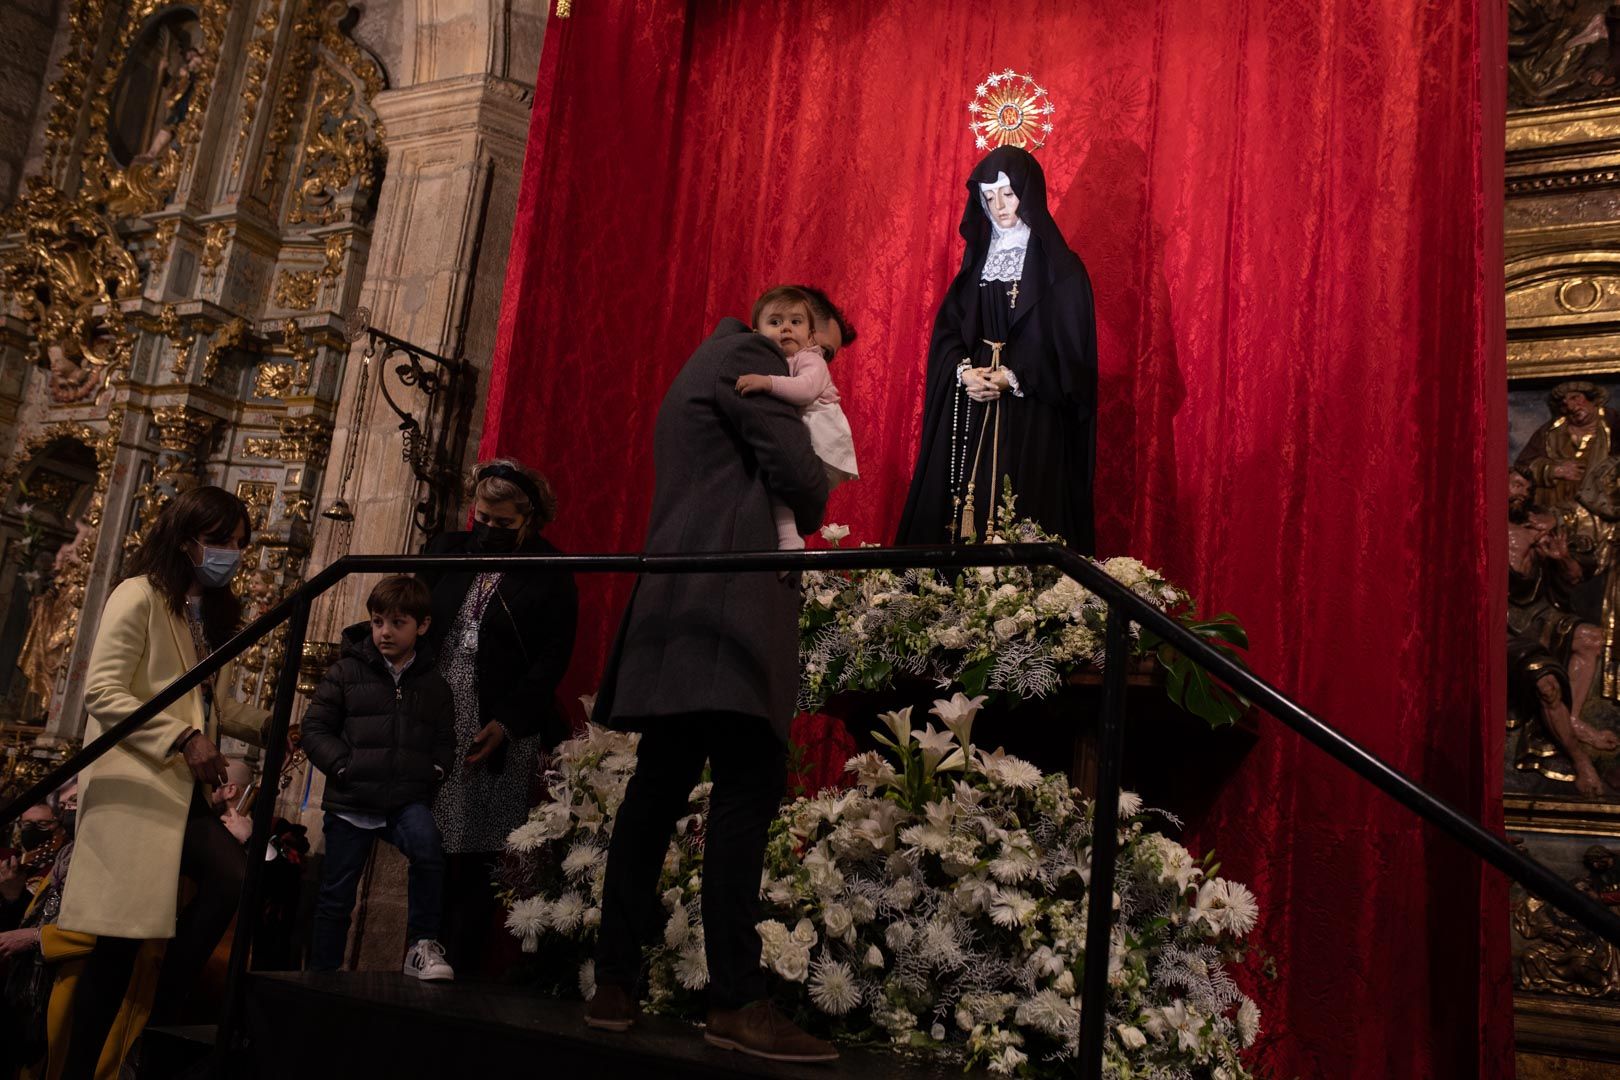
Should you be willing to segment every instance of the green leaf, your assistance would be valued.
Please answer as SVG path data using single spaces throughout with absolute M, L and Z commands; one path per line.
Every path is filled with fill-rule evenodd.
M 988 657 L 970 666 L 962 671 L 958 679 L 968 697 L 975 697 L 984 693 L 987 681 L 994 664 L 994 657 Z

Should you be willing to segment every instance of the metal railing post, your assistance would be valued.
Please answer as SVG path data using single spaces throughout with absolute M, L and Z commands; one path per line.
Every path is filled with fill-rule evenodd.
M 1106 622 L 1102 709 L 1099 720 L 1101 749 L 1093 798 L 1094 811 L 1087 907 L 1087 925 L 1080 1024 L 1079 1069 L 1082 1080 L 1101 1080 L 1103 1073 L 1104 1041 L 1113 919 L 1113 898 L 1118 848 L 1118 816 L 1124 749 L 1124 715 L 1130 620 L 1120 608 L 1110 605 Z
M 265 869 L 265 853 L 273 821 L 279 786 L 278 782 L 287 755 L 288 735 L 311 605 L 307 594 L 294 605 L 283 644 L 283 659 L 275 687 L 272 719 L 266 746 L 260 790 L 253 809 L 253 828 L 246 850 L 246 869 L 227 972 L 222 1017 L 217 1033 L 213 1059 L 214 1075 L 226 1078 L 228 1061 L 236 1046 L 245 1008 L 245 978 L 254 938 L 262 911 L 262 888 Z

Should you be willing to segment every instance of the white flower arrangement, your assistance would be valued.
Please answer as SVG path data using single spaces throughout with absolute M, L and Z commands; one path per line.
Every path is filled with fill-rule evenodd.
M 898 679 L 929 680 L 942 687 L 1021 700 L 1043 698 L 1056 691 L 1066 676 L 1102 665 L 1107 605 L 1073 579 L 1050 567 L 978 567 L 949 578 L 935 570 L 808 571 L 803 578 L 805 601 L 801 610 L 801 711 L 816 712 L 836 693 L 889 690 Z M 1132 557 L 1117 557 L 1096 563 L 1108 575 L 1233 658 L 1248 642 L 1240 624 L 1229 614 L 1202 621 L 1187 592 Z M 1133 626 L 1132 647 L 1136 657 L 1154 656 L 1167 670 L 1166 689 L 1173 701 L 1217 726 L 1235 721 L 1246 705 L 1184 656 Z M 1015 519 L 1011 490 L 1004 493 L 1000 516 L 1007 540 L 1032 543 L 1055 541 L 1032 522 Z M 835 546 L 850 533 L 846 526 L 828 525 L 821 534 Z
M 851 1041 L 877 1040 L 1010 1076 L 1067 1076 L 1078 1044 L 1093 814 L 1062 775 L 1043 775 L 1026 761 L 974 747 L 970 732 L 983 700 L 958 693 L 930 710 L 946 730 L 914 726 L 910 709 L 884 714 L 877 738 L 887 749 L 853 757 L 845 767 L 855 785 L 787 802 L 772 826 L 762 882 L 761 959 L 781 1005 L 816 1030 Z M 1129 793 L 1122 795 L 1105 1048 L 1108 1076 L 1247 1079 L 1242 1053 L 1260 1034 L 1260 1012 L 1232 978 L 1260 914 L 1254 896 L 1154 827 L 1164 819 Z M 511 836 L 506 867 L 508 926 L 528 952 L 541 952 L 555 992 L 589 994 L 594 987 L 587 964 L 597 930 L 605 848 L 633 761 L 636 737 L 594 728 L 558 748 L 547 777 L 551 799 Z M 708 784 L 694 790 L 688 825 L 672 841 L 659 888 L 668 917 L 662 940 L 649 948 L 649 1008 L 698 1019 L 707 978 L 700 913 L 701 862 Z

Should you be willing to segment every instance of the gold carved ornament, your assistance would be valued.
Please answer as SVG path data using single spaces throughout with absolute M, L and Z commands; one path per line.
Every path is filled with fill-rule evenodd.
M 265 0 L 255 26 L 257 33 L 247 49 L 247 61 L 241 93 L 242 102 L 230 173 L 232 181 L 240 177 L 245 159 L 254 121 L 258 115 L 270 62 L 275 50 L 275 40 L 281 17 L 281 0 Z
M 201 377 L 203 384 L 211 382 L 217 372 L 219 363 L 225 354 L 233 349 L 245 348 L 249 343 L 251 336 L 246 318 L 238 316 L 220 326 L 211 339 L 208 351 L 205 355 Z
M 231 236 L 231 226 L 224 222 L 217 222 L 206 226 L 202 252 L 199 262 L 202 268 L 202 278 L 205 283 L 210 282 L 214 279 L 223 260 L 225 248 Z
M 0 230 L 15 234 L 19 242 L 0 265 L 0 285 L 31 330 L 38 361 L 50 366 L 57 400 L 81 400 L 98 390 L 109 369 L 121 369 L 128 364 L 133 339 L 117 301 L 139 296 L 142 279 L 134 260 L 118 241 L 113 221 L 90 201 L 71 198 L 36 176 L 18 200 L 0 218 Z

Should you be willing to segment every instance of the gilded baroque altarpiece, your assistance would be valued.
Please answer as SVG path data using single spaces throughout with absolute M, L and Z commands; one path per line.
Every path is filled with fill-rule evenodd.
M 187 4 L 68 0 L 49 81 L 41 155 L 14 203 L 0 210 L 0 615 L 0 724 L 44 724 L 47 732 L 72 739 L 82 728 L 81 675 L 98 613 L 126 555 L 168 498 L 202 483 L 237 491 L 251 509 L 255 534 L 236 583 L 255 615 L 303 581 L 311 549 L 313 510 L 328 461 L 348 347 L 341 315 L 355 307 L 365 272 L 386 133 L 371 104 L 384 87 L 383 67 L 349 36 L 355 10 L 326 0 L 196 0 Z M 245 656 L 238 691 L 249 699 L 267 700 L 280 646 L 273 640 Z
M 1620 528 L 1620 24 L 1607 5 L 1563 0 L 1511 0 L 1505 218 L 1509 420 L 1509 726 L 1503 769 L 1508 832 L 1529 852 L 1620 911 Z M 1521 1076 L 1584 1075 L 1589 1063 L 1620 1061 L 1620 953 L 1516 888 L 1512 900 L 1516 1026 Z

